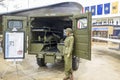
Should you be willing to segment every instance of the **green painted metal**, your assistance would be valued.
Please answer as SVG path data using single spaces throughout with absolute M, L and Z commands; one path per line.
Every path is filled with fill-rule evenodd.
M 74 16 L 73 20 L 74 34 L 75 40 L 74 49 L 73 53 L 74 51 L 74 55 L 78 56 L 78 57 L 86 59 L 91 60 L 91 26 L 92 28 L 91 22 L 92 18 L 91 20 L 91 13 L 84 13 L 86 14 L 82 14 Z M 78 23 L 77 23 L 79 19 L 82 19 L 85 18 L 87 19 L 87 28 L 84 28 L 78 29 Z
M 54 63 L 55 61 L 55 55 L 45 55 L 45 63 Z
M 8 28 L 8 21 L 11 20 L 19 20 L 23 22 L 23 26 L 22 24 L 23 28 L 19 29 L 17 29 L 17 31 L 21 31 L 25 32 L 25 46 L 24 44 L 25 48 L 25 53 L 27 50 L 27 37 L 26 33 L 27 27 L 27 17 L 19 16 L 2 16 L 3 22 L 2 20 L 3 33 L 4 36 L 6 31 L 12 32 L 12 29 Z M 4 44 L 4 39 L 3 42 Z
M 61 54 L 62 53 L 63 55 L 64 45 L 65 44 L 59 44 L 58 42 L 57 47 Z
M 43 44 L 37 43 L 32 43 L 28 46 L 30 47 L 29 51 L 30 53 L 28 54 L 39 54 L 42 49 L 44 46 Z

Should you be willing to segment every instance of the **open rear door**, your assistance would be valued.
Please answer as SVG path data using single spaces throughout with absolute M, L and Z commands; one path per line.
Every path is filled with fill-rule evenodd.
M 24 49 L 26 53 L 27 45 L 27 35 L 26 37 L 27 31 L 26 32 L 27 26 L 27 17 L 19 16 L 3 16 L 2 19 L 3 31 L 3 35 L 5 38 L 5 33 L 8 32 L 23 32 L 24 34 L 24 45 L 25 49 Z M 5 41 L 4 39 L 3 42 Z M 17 37 L 16 36 L 16 38 L 17 38 Z M 4 45 L 5 45 L 5 44 L 4 43 Z
M 80 58 L 84 58 L 85 59 L 91 60 L 91 29 L 92 25 L 91 24 L 92 18 L 91 17 L 91 13 L 84 13 L 86 14 L 75 15 L 73 20 L 74 34 L 75 40 L 74 49 L 73 53 Z

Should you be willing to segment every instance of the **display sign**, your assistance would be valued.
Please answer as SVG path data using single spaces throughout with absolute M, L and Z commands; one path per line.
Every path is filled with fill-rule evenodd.
M 107 3 L 104 3 L 104 0 L 102 4 L 100 3 L 101 4 L 92 5 L 88 6 L 88 5 L 84 7 L 84 11 L 87 12 L 89 11 L 93 13 L 92 14 L 93 18 L 97 18 L 106 17 L 112 17 L 116 16 L 115 17 L 120 15 L 120 8 L 119 10 L 120 4 L 119 5 L 120 1 L 111 1 Z M 115 14 L 116 15 L 114 15 L 114 14 Z
M 5 44 L 4 57 L 6 59 L 23 59 L 24 57 L 24 32 L 5 32 L 5 37 L 4 46 Z
M 89 7 L 85 7 L 85 11 L 86 13 L 89 12 Z
M 97 4 L 97 15 L 102 15 L 103 13 L 103 4 L 99 4 L 98 6 Z
M 92 16 L 96 15 L 96 6 L 94 5 L 95 6 L 91 6 L 91 8 Z
M 106 3 L 105 5 L 104 3 L 104 14 L 110 14 L 110 3 Z

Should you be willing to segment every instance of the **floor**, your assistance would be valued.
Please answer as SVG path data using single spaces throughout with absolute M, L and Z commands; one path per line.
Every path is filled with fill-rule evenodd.
M 82 59 L 80 61 L 80 65 L 78 70 L 76 71 L 74 71 L 74 80 L 120 80 L 120 50 L 115 49 L 113 49 L 118 47 L 118 45 L 107 45 L 106 43 L 102 43 L 96 42 L 98 43 L 92 43 L 92 60 L 90 61 Z M 24 60 L 19 62 L 19 64 L 17 61 L 17 65 L 16 65 L 10 61 L 7 61 L 3 59 L 3 55 L 4 54 L 0 53 L 0 76 L 2 76 L 0 80 L 62 80 L 64 76 L 64 72 L 63 63 L 49 64 L 47 64 L 47 67 L 38 67 L 36 63 L 36 60 L 34 55 L 26 55 Z M 6 71 L 7 69 L 8 68 L 9 68 L 8 71 Z M 5 70 L 6 72 L 4 75 Z

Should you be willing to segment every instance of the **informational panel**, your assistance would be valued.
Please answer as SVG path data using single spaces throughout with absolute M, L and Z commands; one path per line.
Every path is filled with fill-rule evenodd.
M 23 59 L 24 57 L 24 32 L 5 32 L 5 42 L 4 43 L 5 47 L 4 56 L 5 59 Z

